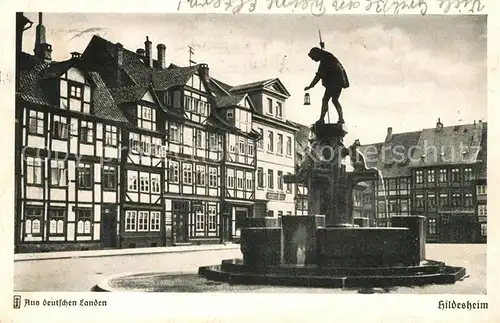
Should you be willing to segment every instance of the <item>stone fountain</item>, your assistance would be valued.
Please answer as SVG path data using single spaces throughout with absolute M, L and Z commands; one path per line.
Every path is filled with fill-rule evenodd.
M 344 146 L 343 139 L 347 132 L 345 125 L 316 123 L 312 128 L 311 150 L 303 161 L 298 174 L 286 176 L 285 183 L 305 183 L 308 188 L 309 216 L 282 216 L 280 226 L 252 225 L 242 229 L 240 242 L 243 259 L 224 259 L 220 265 L 200 267 L 198 273 L 208 279 L 238 284 L 257 284 L 338 288 L 351 287 L 379 287 L 453 283 L 465 276 L 465 268 L 447 266 L 442 262 L 425 259 L 425 216 L 391 217 L 392 227 L 360 227 L 354 224 L 352 212 L 352 197 L 354 185 L 363 181 L 373 181 L 379 178 L 377 169 L 367 169 L 363 156 L 357 149 L 357 142 L 348 148 Z

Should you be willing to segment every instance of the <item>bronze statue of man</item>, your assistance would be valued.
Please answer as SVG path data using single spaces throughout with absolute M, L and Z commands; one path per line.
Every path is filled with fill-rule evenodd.
M 322 84 L 325 88 L 325 93 L 322 100 L 322 108 L 320 117 L 318 122 L 324 122 L 324 118 L 328 110 L 329 99 L 331 99 L 338 113 L 339 118 L 338 123 L 344 123 L 342 108 L 339 102 L 339 97 L 343 88 L 348 88 L 350 84 L 345 70 L 339 60 L 332 54 L 320 48 L 315 47 L 310 50 L 308 55 L 311 59 L 317 62 L 320 62 L 318 70 L 310 85 L 305 88 L 306 91 L 312 88 L 322 79 Z

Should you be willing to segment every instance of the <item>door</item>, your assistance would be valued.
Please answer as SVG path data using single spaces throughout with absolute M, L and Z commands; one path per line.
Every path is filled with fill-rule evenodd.
M 117 216 L 116 211 L 116 206 L 103 206 L 102 212 L 101 223 L 101 229 L 100 234 L 101 246 L 103 249 L 114 248 L 116 247 L 116 220 Z
M 244 221 L 244 219 L 248 217 L 248 209 L 246 208 L 235 208 L 235 215 L 234 224 L 235 236 L 240 236 L 240 232 L 242 224 Z
M 231 232 L 232 231 L 231 224 L 231 219 L 230 214 L 227 213 L 223 213 L 221 219 L 222 219 L 221 228 L 221 238 L 222 242 L 228 242 L 232 241 L 232 237 Z
M 189 207 L 189 201 L 173 201 L 172 206 L 173 210 L 173 214 L 175 221 L 175 225 L 174 229 L 175 237 L 174 235 L 175 240 L 174 241 L 178 243 L 183 243 L 188 241 L 188 229 Z

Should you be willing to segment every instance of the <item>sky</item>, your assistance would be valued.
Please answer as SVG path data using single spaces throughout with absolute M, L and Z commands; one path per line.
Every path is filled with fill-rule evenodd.
M 347 143 L 357 139 L 366 144 L 383 141 L 388 127 L 393 127 L 393 133 L 412 131 L 434 127 L 438 117 L 444 125 L 467 124 L 479 119 L 487 120 L 487 75 L 486 16 L 444 16 L 326 15 L 318 17 L 307 15 L 154 14 L 44 13 L 43 22 L 47 31 L 47 42 L 53 46 L 53 60 L 68 60 L 72 51 L 83 52 L 93 35 L 99 35 L 114 43 L 119 42 L 132 51 L 143 47 L 147 35 L 152 42 L 155 56 L 157 43 L 164 43 L 167 48 L 167 64 L 188 65 L 188 46 L 192 46 L 196 54 L 192 57 L 196 62 L 209 64 L 211 76 L 232 85 L 237 85 L 272 78 L 279 78 L 291 94 L 285 105 L 285 118 L 308 125 L 316 121 L 320 113 L 321 100 L 324 90 L 320 82 L 310 92 L 312 106 L 303 106 L 304 88 L 310 83 L 317 69 L 317 64 L 306 56 L 311 48 L 318 45 L 318 29 L 321 31 L 326 50 L 331 51 L 342 63 L 347 72 L 351 86 L 343 91 L 340 98 L 348 130 Z M 24 34 L 23 51 L 33 53 L 35 26 L 38 20 L 37 13 L 24 13 L 35 25 Z M 337 116 L 334 106 L 330 105 L 330 121 L 337 122 Z

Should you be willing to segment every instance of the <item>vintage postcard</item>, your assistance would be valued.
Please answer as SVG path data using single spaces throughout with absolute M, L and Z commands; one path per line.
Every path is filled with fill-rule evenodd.
M 498 74 L 498 22 L 493 1 L 421 0 L 315 0 L 178 0 L 170 2 L 80 4 L 78 9 L 61 1 L 30 6 L 2 4 L 2 125 L 2 252 L 4 279 L 0 321 L 24 322 L 46 317 L 63 321 L 76 317 L 117 321 L 201 322 L 250 321 L 267 318 L 273 321 L 336 320 L 411 320 L 499 322 L 496 299 L 497 264 L 496 220 L 498 179 L 495 168 L 496 89 Z

